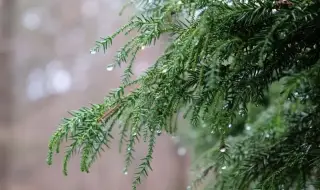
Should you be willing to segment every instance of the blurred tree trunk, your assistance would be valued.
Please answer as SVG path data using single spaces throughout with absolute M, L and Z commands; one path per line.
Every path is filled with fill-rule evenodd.
M 12 120 L 12 110 L 13 104 L 12 97 L 12 88 L 11 63 L 10 59 L 11 49 L 10 42 L 12 31 L 11 33 L 12 13 L 12 9 L 14 0 L 0 0 L 0 66 L 1 64 L 0 73 L 0 190 L 6 190 L 7 188 L 6 184 L 7 180 L 9 161 L 9 152 L 7 140 L 10 139 L 10 128 Z

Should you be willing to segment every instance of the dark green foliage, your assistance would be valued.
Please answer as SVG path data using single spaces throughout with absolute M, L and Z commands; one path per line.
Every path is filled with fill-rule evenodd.
M 291 1 L 290 6 L 271 0 L 234 1 L 230 3 L 214 0 L 172 0 L 151 2 L 144 0 L 139 0 L 140 7 L 145 9 L 112 35 L 97 42 L 91 52 L 105 51 L 112 43 L 114 37 L 121 33 L 128 34 L 133 31 L 139 31 L 137 35 L 120 49 L 111 67 L 127 63 L 123 78 L 123 84 L 106 97 L 104 102 L 72 113 L 72 118 L 64 120 L 50 141 L 49 148 L 48 163 L 51 164 L 53 152 L 58 151 L 62 139 L 66 139 L 70 144 L 66 151 L 63 173 L 67 174 L 67 164 L 73 152 L 78 152 L 82 155 L 81 170 L 87 172 L 99 154 L 112 138 L 111 132 L 117 121 L 121 121 L 120 130 L 121 143 L 127 143 L 125 169 L 132 163 L 135 142 L 141 139 L 149 143 L 148 153 L 138 169 L 133 184 L 134 190 L 141 181 L 141 176 L 146 176 L 149 169 L 156 137 L 163 131 L 174 135 L 177 130 L 177 118 L 182 115 L 189 120 L 193 128 L 199 135 L 195 145 L 198 149 L 199 159 L 194 163 L 203 169 L 190 188 L 194 188 L 206 178 L 210 181 L 207 189 L 306 189 L 312 187 L 319 188 L 320 144 L 320 74 L 319 46 L 320 40 L 320 0 Z M 155 43 L 161 35 L 171 35 L 170 42 L 164 53 L 147 72 L 135 80 L 131 79 L 134 60 L 141 48 Z M 124 94 L 125 88 L 134 84 L 139 84 L 139 88 L 128 94 Z M 215 175 L 208 175 L 213 171 Z

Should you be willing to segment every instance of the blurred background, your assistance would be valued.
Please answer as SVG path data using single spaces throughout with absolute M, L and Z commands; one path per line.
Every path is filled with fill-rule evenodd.
M 127 9 L 124 15 L 118 16 L 125 0 L 0 0 L 0 167 L 0 190 L 130 190 L 134 169 L 138 166 L 140 158 L 144 157 L 146 150 L 145 144 L 138 145 L 135 161 L 127 175 L 122 173 L 124 157 L 118 153 L 117 140 L 113 141 L 112 147 L 95 163 L 89 174 L 80 173 L 79 160 L 75 157 L 71 160 L 68 177 L 62 175 L 62 155 L 56 156 L 52 167 L 46 165 L 47 144 L 50 137 L 63 117 L 68 116 L 66 111 L 77 109 L 83 106 L 87 106 L 91 103 L 99 103 L 108 92 L 120 84 L 122 71 L 119 67 L 111 71 L 106 71 L 106 66 L 111 62 L 118 48 L 125 43 L 127 37 L 118 37 L 112 48 L 105 54 L 99 53 L 91 56 L 89 50 L 100 36 L 107 36 L 126 23 L 133 13 L 134 8 Z M 165 135 L 161 135 L 158 140 L 152 164 L 154 170 L 138 189 L 143 190 L 182 190 L 186 189 L 188 182 L 187 172 L 189 163 L 189 159 L 186 148 L 177 140 Z M 159 42 L 157 46 L 144 49 L 138 56 L 135 66 L 135 72 L 140 73 L 160 55 L 164 48 L 164 43 Z

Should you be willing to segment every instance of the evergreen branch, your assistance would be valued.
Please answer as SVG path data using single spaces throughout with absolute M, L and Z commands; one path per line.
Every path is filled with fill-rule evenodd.
M 132 162 L 135 145 L 141 137 L 145 141 L 149 140 L 148 154 L 137 170 L 132 187 L 135 190 L 149 169 L 156 137 L 164 131 L 174 135 L 177 131 L 179 112 L 193 124 L 193 129 L 201 134 L 194 144 L 206 154 L 197 161 L 207 167 L 195 183 L 204 180 L 209 172 L 214 171 L 214 179 L 207 188 L 224 189 L 302 189 L 315 186 L 320 175 L 318 169 L 320 165 L 318 141 L 320 133 L 319 129 L 320 85 L 319 64 L 320 56 L 319 50 L 320 44 L 320 1 L 253 0 L 249 2 L 236 0 L 231 2 L 202 0 L 160 1 L 150 2 L 146 0 L 137 0 L 142 11 L 113 34 L 97 42 L 91 53 L 108 50 L 116 36 L 137 31 L 137 35 L 127 42 L 118 52 L 113 66 L 128 63 L 122 79 L 122 85 L 110 93 L 102 104 L 93 105 L 71 113 L 72 117 L 63 121 L 50 140 L 47 162 L 51 165 L 54 152 L 58 153 L 63 140 L 71 141 L 65 152 L 63 170 L 67 175 L 67 166 L 72 154 L 78 151 L 81 155 L 81 170 L 87 172 L 100 153 L 112 138 L 111 132 L 117 121 L 123 122 L 120 128 L 120 152 L 123 142 L 128 143 L 125 158 L 125 172 Z M 145 73 L 136 80 L 132 80 L 132 70 L 136 55 L 142 48 L 156 42 L 162 35 L 170 34 L 170 41 L 164 53 Z M 126 95 L 124 91 L 129 85 L 138 84 L 138 88 Z
M 135 190 L 137 189 L 137 185 L 141 184 L 141 177 L 144 176 L 146 177 L 148 174 L 147 170 L 152 170 L 151 165 L 152 156 L 154 148 L 156 141 L 155 131 L 153 130 L 150 134 L 148 147 L 148 151 L 146 157 L 142 159 L 143 162 L 139 165 L 137 174 L 136 172 L 135 175 L 135 180 L 134 178 L 132 189 Z

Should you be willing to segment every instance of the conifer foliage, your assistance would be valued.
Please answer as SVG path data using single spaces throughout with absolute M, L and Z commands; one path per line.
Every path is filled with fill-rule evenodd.
M 112 44 L 113 39 L 118 35 L 138 31 L 136 35 L 119 50 L 115 57 L 115 62 L 108 66 L 108 70 L 121 65 L 126 65 L 121 86 L 110 93 L 101 104 L 95 104 L 90 107 L 71 112 L 71 117 L 63 120 L 49 142 L 48 164 L 52 164 L 53 153 L 59 152 L 61 142 L 66 139 L 69 144 L 65 152 L 63 171 L 67 175 L 67 165 L 73 153 L 79 153 L 81 157 L 81 171 L 88 172 L 90 167 L 113 138 L 112 133 L 114 127 L 120 127 L 120 149 L 125 144 L 125 169 L 131 164 L 136 143 L 141 139 L 148 143 L 148 151 L 136 172 L 132 188 L 136 189 L 142 179 L 151 170 L 152 154 L 158 136 L 165 132 L 174 135 L 177 131 L 180 116 L 186 118 L 199 135 L 195 145 L 202 148 L 196 163 L 200 168 L 197 176 L 187 189 L 197 189 L 199 184 L 207 180 L 207 189 L 297 189 L 320 188 L 320 126 L 320 48 L 320 0 L 236 0 L 225 2 L 221 0 L 155 0 L 151 2 L 147 0 L 136 0 L 131 2 L 139 6 L 142 11 L 135 16 L 125 25 L 113 34 L 98 41 L 90 53 L 105 52 Z M 136 55 L 143 47 L 152 45 L 163 35 L 170 35 L 170 41 L 165 51 L 147 71 L 136 79 L 132 79 L 132 69 Z M 126 88 L 137 83 L 139 87 L 130 93 L 125 93 Z M 215 140 L 205 141 L 208 136 Z

